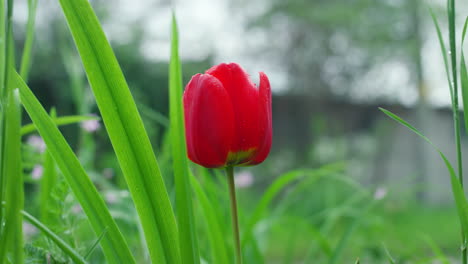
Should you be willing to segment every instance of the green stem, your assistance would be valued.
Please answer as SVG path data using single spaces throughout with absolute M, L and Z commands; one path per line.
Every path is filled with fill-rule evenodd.
M 236 259 L 236 263 L 238 264 L 242 264 L 242 257 L 240 243 L 239 227 L 238 220 L 237 203 L 236 199 L 235 186 L 233 168 L 232 166 L 228 166 L 227 168 L 226 166 L 226 173 L 228 177 L 229 192 L 230 196 L 231 211 L 233 231 L 234 241 L 235 239 Z
M 452 71 L 453 91 L 453 100 L 452 102 L 455 131 L 456 148 L 457 154 L 458 176 L 460 183 L 463 189 L 463 181 L 462 158 L 461 142 L 460 133 L 459 106 L 458 97 L 458 85 L 457 73 L 456 42 L 455 19 L 455 0 L 448 0 L 447 3 L 448 20 L 449 32 L 449 36 L 450 50 Z M 461 229 L 462 245 L 462 264 L 467 264 L 466 236 L 465 236 L 463 228 Z

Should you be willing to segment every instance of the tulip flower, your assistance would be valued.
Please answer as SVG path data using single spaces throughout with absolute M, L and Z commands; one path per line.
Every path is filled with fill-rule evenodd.
M 258 89 L 246 73 L 237 63 L 223 64 L 208 69 L 204 74 L 195 74 L 187 85 L 183 96 L 187 147 L 188 156 L 193 162 L 208 168 L 214 168 L 225 167 L 228 178 L 229 191 L 231 203 L 231 212 L 233 228 L 233 233 L 236 249 L 236 264 L 242 264 L 242 259 L 239 233 L 233 166 L 243 166 L 259 164 L 265 160 L 271 148 L 272 134 L 271 90 L 268 78 L 264 73 L 260 72 L 260 81 Z
M 271 147 L 272 135 L 271 91 L 268 77 L 260 71 L 260 81 L 258 89 L 250 79 L 247 73 L 236 63 L 227 64 L 223 63 L 207 70 L 205 74 L 197 74 L 192 77 L 185 90 L 183 98 L 184 103 L 186 135 L 188 156 L 193 162 L 208 168 L 255 165 L 264 161 L 268 155 Z

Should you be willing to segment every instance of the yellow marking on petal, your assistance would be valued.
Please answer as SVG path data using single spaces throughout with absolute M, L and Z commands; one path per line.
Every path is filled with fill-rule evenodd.
M 228 153 L 227 162 L 226 161 L 226 166 L 241 166 L 250 162 L 250 160 L 255 153 L 257 149 L 258 148 L 253 147 L 245 151 L 231 152 Z

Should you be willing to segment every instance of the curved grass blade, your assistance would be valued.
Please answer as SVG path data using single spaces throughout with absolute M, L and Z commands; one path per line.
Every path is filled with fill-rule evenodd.
M 37 219 L 25 211 L 21 211 L 22 214 L 26 220 L 37 228 L 41 231 L 50 239 L 68 256 L 74 261 L 74 263 L 80 264 L 84 264 L 87 263 L 85 259 L 69 245 L 56 234 L 52 231 L 46 226 Z
M 108 234 L 102 239 L 101 244 L 104 253 L 109 263 L 136 263 L 119 229 L 110 214 L 102 198 L 79 162 L 76 156 L 57 127 L 34 95 L 18 74 L 14 73 L 10 78 L 12 79 L 12 85 L 19 88 L 22 103 L 46 144 L 48 150 L 70 186 L 75 196 L 80 203 L 90 222 L 93 229 L 96 234 L 100 234 L 104 229 L 108 227 Z
M 225 240 L 224 236 L 222 232 L 221 226 L 217 218 L 215 209 L 210 202 L 209 198 L 206 195 L 197 179 L 191 174 L 190 180 L 201 206 L 207 227 L 212 257 L 212 263 L 229 263 L 229 259 L 228 254 L 226 248 Z
M 454 99 L 453 84 L 452 84 L 447 54 L 447 50 L 445 46 L 444 41 L 439 24 L 437 18 L 432 9 L 428 8 L 431 15 L 434 25 L 435 25 L 438 38 L 441 49 L 441 52 L 443 57 L 446 75 L 447 77 L 449 88 L 451 99 L 452 105 L 454 101 Z
M 39 196 L 40 218 L 43 223 L 48 224 L 50 220 L 49 217 L 49 210 L 51 195 L 53 188 L 56 184 L 57 176 L 56 166 L 54 161 L 47 148 L 44 153 L 44 169 L 42 177 L 40 181 Z M 56 116 L 56 112 L 54 107 L 51 111 L 50 115 L 53 120 Z
M 149 252 L 153 263 L 166 263 L 177 264 L 181 262 L 177 226 L 173 209 L 155 156 L 149 139 L 138 111 L 121 69 L 110 45 L 88 0 L 59 0 L 80 55 L 110 139 L 135 204 L 144 232 Z
M 379 108 L 381 111 L 391 118 L 408 128 L 431 145 L 439 154 L 443 160 L 449 172 L 453 194 L 457 209 L 458 214 L 464 237 L 468 237 L 468 203 L 464 193 L 463 189 L 459 180 L 452 166 L 448 160 L 442 152 L 425 136 L 415 128 L 407 122 L 401 118 L 387 110 Z
M 190 183 L 187 153 L 185 141 L 184 114 L 182 104 L 182 89 L 183 91 L 181 65 L 178 52 L 178 33 L 175 15 L 173 13 L 172 20 L 171 54 L 169 72 L 169 91 L 170 113 L 170 137 L 172 148 L 172 155 L 173 169 L 175 181 L 176 197 L 177 218 L 179 229 L 179 238 L 182 261 L 184 263 L 199 263 L 199 256 L 195 222 L 193 211 L 192 193 Z
M 247 224 L 244 228 L 244 232 L 241 245 L 244 246 L 252 237 L 253 233 L 253 229 L 255 225 L 261 218 L 268 206 L 271 202 L 281 190 L 290 183 L 306 175 L 312 175 L 316 174 L 320 176 L 324 174 L 320 172 L 328 171 L 326 169 L 324 170 L 319 169 L 315 170 L 297 170 L 291 171 L 281 176 L 273 182 L 271 186 L 266 190 L 260 201 L 257 205 L 251 217 Z
M 53 122 L 58 126 L 66 125 L 83 122 L 83 121 L 96 120 L 100 120 L 100 118 L 95 116 L 85 116 L 76 115 L 72 116 L 65 116 L 61 117 L 53 118 Z M 35 126 L 32 122 L 31 124 L 27 124 L 21 127 L 20 133 L 23 136 L 33 132 L 37 131 Z

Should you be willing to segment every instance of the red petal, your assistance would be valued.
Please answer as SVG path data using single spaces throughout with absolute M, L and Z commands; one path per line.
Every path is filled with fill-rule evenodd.
M 192 77 L 187 86 L 183 96 L 185 115 L 186 136 L 188 155 L 192 161 L 203 166 L 211 168 L 224 166 L 234 137 L 234 117 L 233 110 L 229 96 L 220 81 L 212 76 L 205 74 L 198 74 Z
M 223 85 L 229 95 L 233 107 L 235 127 L 235 138 L 230 152 L 247 152 L 252 151 L 258 148 L 260 128 L 259 125 L 259 113 L 258 109 L 259 95 L 258 90 L 249 78 L 248 74 L 236 63 L 224 64 L 217 65 L 206 71 L 206 73 L 216 77 Z M 237 161 L 230 161 L 235 163 Z
M 259 115 L 260 137 L 259 136 L 260 142 L 259 147 L 255 156 L 249 164 L 253 165 L 258 164 L 264 161 L 268 155 L 270 151 L 272 142 L 272 110 L 271 89 L 268 77 L 262 72 L 260 72 L 259 97 Z

